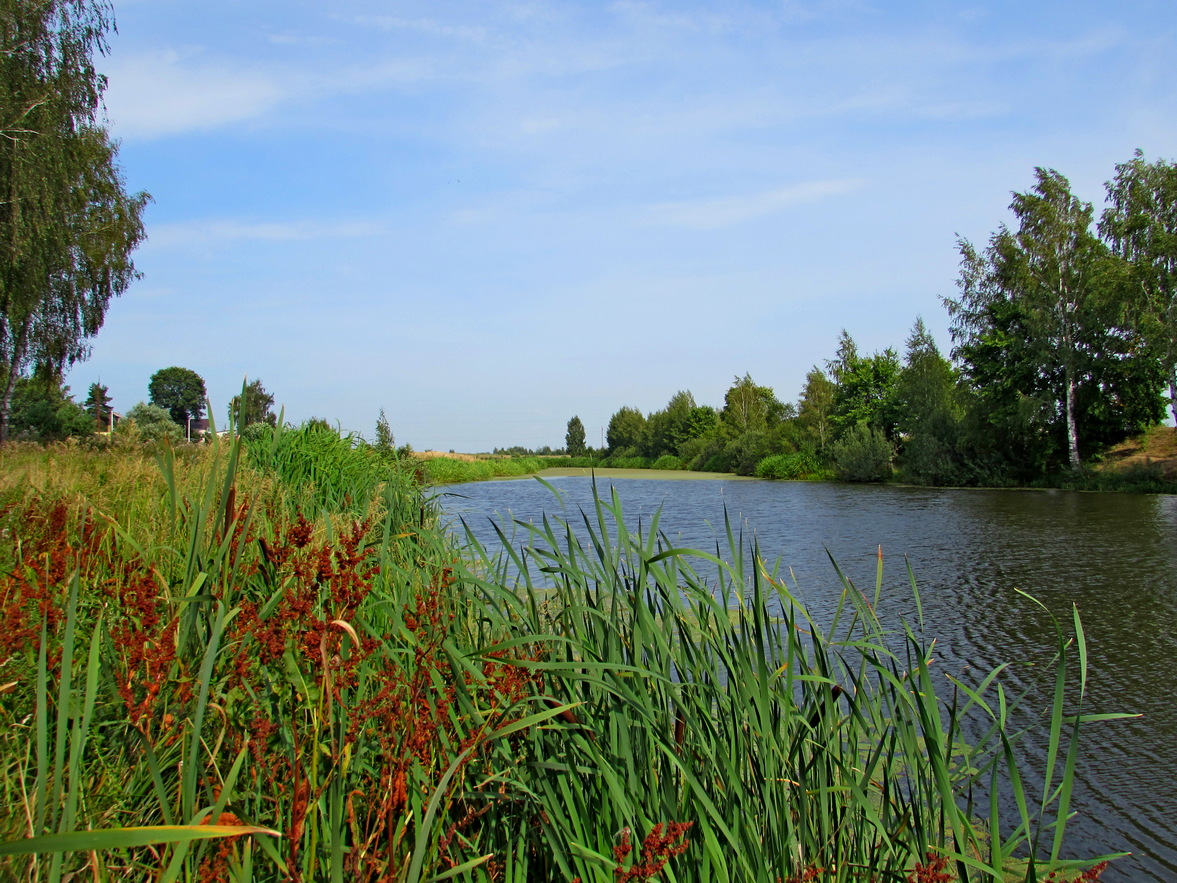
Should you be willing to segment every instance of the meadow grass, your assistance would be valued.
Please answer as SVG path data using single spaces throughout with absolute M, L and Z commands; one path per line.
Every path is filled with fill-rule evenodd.
M 0 641 L 0 876 L 33 880 L 108 879 L 603 881 L 651 879 L 712 881 L 1072 879 L 1086 866 L 1066 856 L 1064 836 L 1087 671 L 1079 614 L 1059 625 L 1055 699 L 1045 730 L 1047 779 L 1034 788 L 1022 772 L 998 671 L 969 683 L 932 678 L 932 645 L 919 622 L 888 632 L 873 615 L 874 602 L 843 578 L 841 600 L 821 626 L 784 582 L 729 530 L 725 554 L 672 548 L 652 524 L 641 534 L 626 529 L 617 495 L 568 522 L 547 518 L 492 553 L 471 538 L 442 535 L 415 468 L 330 432 L 305 427 L 197 448 L 92 452 L 77 447 L 0 449 L 0 596 L 6 628 Z M 1015 815 L 968 801 L 977 784 L 1012 795 Z M 970 716 L 987 720 L 986 735 L 970 744 L 962 723 Z

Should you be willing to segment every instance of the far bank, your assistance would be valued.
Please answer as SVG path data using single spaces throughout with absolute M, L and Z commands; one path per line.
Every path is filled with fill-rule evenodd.
M 427 451 L 411 455 L 420 462 L 421 476 L 432 485 L 446 485 L 475 481 L 530 477 L 595 476 L 612 479 L 711 480 L 743 478 L 819 480 L 837 480 L 828 470 L 799 474 L 768 468 L 781 457 L 769 458 L 745 476 L 730 472 L 681 469 L 681 460 L 666 458 L 648 462 L 639 458 L 544 456 L 512 456 L 447 453 Z M 983 482 L 956 486 L 1052 488 L 1076 490 L 1157 493 L 1177 493 L 1177 429 L 1160 426 L 1113 447 L 1078 474 L 1066 472 L 1047 476 L 1035 482 L 1020 484 Z M 900 469 L 891 469 L 888 476 L 874 482 L 934 486 L 914 480 Z

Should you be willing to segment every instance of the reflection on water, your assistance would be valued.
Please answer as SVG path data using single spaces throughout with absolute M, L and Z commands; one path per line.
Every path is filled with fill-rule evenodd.
M 840 591 L 826 550 L 855 583 L 872 594 L 879 546 L 887 563 L 880 616 L 915 616 L 904 559 L 916 575 L 929 632 L 938 638 L 938 658 L 946 672 L 991 669 L 1001 662 L 1013 663 L 1004 682 L 1015 692 L 1050 682 L 1054 633 L 1048 613 L 1015 591 L 1031 593 L 1054 616 L 1069 623 L 1073 603 L 1082 615 L 1089 652 L 1088 712 L 1134 711 L 1140 718 L 1088 726 L 1072 807 L 1079 815 L 1068 827 L 1071 854 L 1084 855 L 1127 850 L 1135 854 L 1112 865 L 1102 878 L 1108 881 L 1177 880 L 1177 749 L 1177 703 L 1177 497 L 1047 491 L 948 490 L 753 481 L 666 481 L 638 479 L 615 481 L 630 527 L 645 526 L 660 511 L 660 528 L 675 544 L 711 551 L 726 549 L 725 510 L 744 548 L 756 542 L 765 560 L 776 561 L 816 616 Z M 545 513 L 578 517 L 581 509 L 592 511 L 592 481 L 572 476 L 552 480 L 565 506 L 537 481 L 488 482 L 447 488 L 441 502 L 449 516 L 462 516 L 483 543 L 494 543 L 489 515 L 539 522 Z M 609 483 L 600 481 L 602 496 L 609 497 Z

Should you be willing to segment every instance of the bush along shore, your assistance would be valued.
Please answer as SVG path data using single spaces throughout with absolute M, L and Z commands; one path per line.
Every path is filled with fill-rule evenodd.
M 844 579 L 840 604 L 816 618 L 731 530 L 726 556 L 668 548 L 653 521 L 642 535 L 625 529 L 619 497 L 600 501 L 575 526 L 549 520 L 495 555 L 464 538 L 443 535 L 414 468 L 328 431 L 308 427 L 173 451 L 0 448 L 0 601 L 5 621 L 0 650 L 0 869 L 11 879 L 384 881 L 917 881 L 1096 880 L 1105 858 L 1067 850 L 1066 822 L 1083 711 L 1086 658 L 1079 613 L 1058 625 L 1055 698 L 1041 732 L 1025 734 L 1048 744 L 1045 777 L 1021 771 L 1009 717 L 1017 706 L 995 672 L 963 683 L 931 673 L 934 623 L 884 628 L 862 590 Z
M 734 477 L 743 473 L 691 471 L 681 459 L 668 455 L 654 459 L 637 456 L 588 455 L 575 457 L 563 455 L 522 456 L 433 455 L 416 457 L 416 468 L 421 477 L 430 484 L 443 485 L 546 474 L 550 470 L 625 470 L 637 477 L 663 478 L 676 476 L 703 477 Z M 1148 433 L 1114 448 L 1105 459 L 1078 472 L 1055 473 L 1027 483 L 998 481 L 986 486 L 1001 487 L 1055 488 L 1071 490 L 1146 493 L 1177 493 L 1177 457 L 1169 451 L 1177 437 L 1170 427 L 1156 427 Z M 852 481 L 856 479 L 835 473 L 804 452 L 770 455 L 754 464 L 747 477 L 773 480 Z M 888 467 L 886 473 L 874 473 L 868 481 L 910 483 L 908 475 Z M 1144 453 L 1151 447 L 1163 447 L 1165 451 L 1154 456 Z M 1130 460 L 1117 456 L 1121 450 L 1131 450 L 1135 453 Z M 415 455 L 407 455 L 405 463 L 413 462 Z

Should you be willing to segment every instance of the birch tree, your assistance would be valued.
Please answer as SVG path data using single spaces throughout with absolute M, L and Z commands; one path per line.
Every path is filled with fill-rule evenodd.
M 1109 205 L 1101 217 L 1100 231 L 1117 255 L 1128 262 L 1133 292 L 1128 301 L 1134 326 L 1164 372 L 1173 417 L 1177 421 L 1177 164 L 1161 160 L 1151 163 L 1145 162 L 1141 151 L 1137 150 L 1132 161 L 1116 165 L 1116 177 L 1106 185 Z
M 1115 284 L 1107 248 L 1092 231 L 1093 206 L 1072 196 L 1068 180 L 1054 170 L 1036 168 L 1036 184 L 1030 192 L 1015 193 L 1010 207 L 1018 222 L 1016 231 L 1001 225 L 982 253 L 964 238 L 958 243 L 962 257 L 958 299 L 946 299 L 954 341 L 965 344 L 995 333 L 994 316 L 1005 308 L 1014 309 L 1025 335 L 1018 348 L 1035 382 L 1052 388 L 1065 428 L 1065 444 L 1069 465 L 1074 471 L 1081 468 L 1077 388 L 1089 356 L 1102 350 L 1099 339 L 1115 329 L 1107 326 L 1108 290 Z
M 6 438 L 9 412 L 17 379 L 33 368 L 58 374 L 88 354 L 87 342 L 99 331 L 111 298 L 122 293 L 137 275 L 130 255 L 144 236 L 141 216 L 149 196 L 127 193 L 117 163 L 117 148 L 99 119 L 105 80 L 94 68 L 93 55 L 106 51 L 105 34 L 113 25 L 111 7 L 103 0 L 0 0 L 0 443 Z

